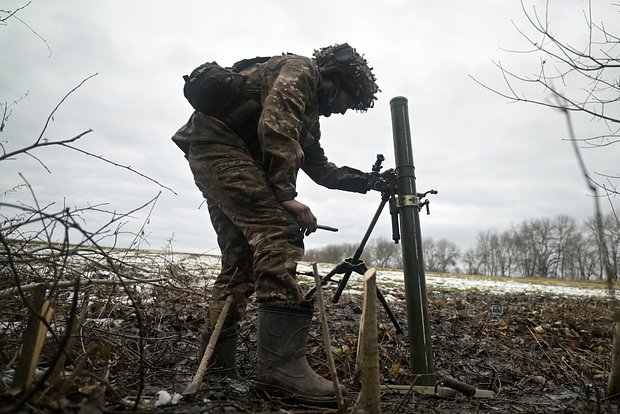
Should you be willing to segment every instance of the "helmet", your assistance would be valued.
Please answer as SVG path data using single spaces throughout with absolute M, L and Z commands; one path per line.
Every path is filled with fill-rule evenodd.
M 314 51 L 313 55 L 321 74 L 324 75 L 337 77 L 340 82 L 340 86 L 344 88 L 357 101 L 353 109 L 360 111 L 365 111 L 374 106 L 375 94 L 380 91 L 371 67 L 363 56 L 357 53 L 355 49 L 345 43 L 343 44 L 337 44 L 319 49 Z

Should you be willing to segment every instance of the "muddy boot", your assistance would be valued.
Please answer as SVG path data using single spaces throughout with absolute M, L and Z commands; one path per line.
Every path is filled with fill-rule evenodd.
M 336 397 L 332 381 L 326 379 L 317 374 L 310 366 L 306 358 L 307 341 L 313 310 L 311 303 L 307 302 L 277 302 L 260 304 L 258 311 L 258 341 L 256 379 L 254 385 L 257 390 L 280 395 L 305 404 L 314 405 L 336 405 Z M 343 396 L 347 390 L 343 388 Z
M 236 351 L 238 335 L 238 325 L 236 324 L 231 327 L 222 330 L 219 337 L 210 360 L 207 366 L 207 377 L 222 378 L 240 379 L 236 364 Z M 211 330 L 201 333 L 201 341 L 198 353 L 198 362 L 199 364 L 208 345 L 209 340 L 211 336 Z

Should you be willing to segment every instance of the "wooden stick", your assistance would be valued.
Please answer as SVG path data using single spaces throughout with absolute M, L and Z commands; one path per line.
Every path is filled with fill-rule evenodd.
M 615 311 L 613 317 L 614 322 L 613 325 L 613 343 L 612 350 L 611 367 L 606 390 L 607 398 L 616 397 L 620 392 L 620 311 Z
M 376 268 L 371 268 L 365 273 L 363 309 L 360 325 L 357 359 L 356 364 L 361 375 L 361 390 L 355 405 L 355 410 L 360 409 L 372 413 L 381 413 L 380 400 L 380 376 L 378 350 L 378 334 L 377 323 Z
M 327 359 L 336 397 L 338 408 L 338 412 L 343 413 L 347 411 L 347 406 L 342 393 L 331 349 L 331 342 L 328 323 L 326 315 L 322 292 L 321 281 L 318 272 L 317 262 L 313 263 L 313 272 L 315 281 L 317 301 L 322 327 Z
M 44 319 L 48 325 L 54 313 L 49 301 L 46 297 L 46 291 L 45 287 L 39 287 L 34 292 L 32 301 L 33 311 L 30 315 L 29 321 L 23 339 L 22 349 L 12 386 L 17 389 L 24 389 L 30 386 L 33 382 L 35 371 L 44 342 L 47 329 Z
M 206 372 L 207 365 L 212 355 L 223 326 L 226 317 L 232 302 L 233 295 L 228 296 L 219 316 L 208 343 L 203 355 L 199 366 L 195 375 L 183 392 L 182 395 L 186 396 L 195 394 L 199 389 Z
M 90 292 L 86 291 L 84 296 L 79 315 L 76 316 L 71 327 L 66 328 L 71 330 L 71 334 L 67 341 L 65 348 L 65 352 L 60 354 L 58 363 L 56 365 L 54 370 L 50 376 L 48 381 L 51 385 L 51 387 L 55 387 L 61 376 L 64 370 L 67 359 L 71 353 L 86 315 L 89 305 Z

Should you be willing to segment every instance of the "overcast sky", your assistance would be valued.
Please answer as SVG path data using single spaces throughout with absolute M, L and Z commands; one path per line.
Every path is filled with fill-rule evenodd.
M 418 192 L 436 188 L 440 193 L 431 198 L 431 215 L 421 214 L 422 236 L 452 240 L 464 250 L 473 246 L 480 231 L 496 229 L 502 231 L 527 219 L 569 214 L 581 221 L 592 215 L 593 202 L 578 169 L 563 116 L 550 108 L 510 102 L 475 83 L 473 77 L 493 88 L 505 89 L 497 61 L 517 74 L 530 75 L 539 71 L 540 55 L 514 52 L 530 49 L 517 28 L 530 32 L 519 0 L 420 1 L 416 0 L 350 1 L 165 1 L 161 0 L 105 1 L 69 0 L 58 2 L 36 0 L 0 26 L 0 102 L 9 104 L 12 113 L 0 137 L 7 151 L 31 144 L 40 135 L 49 114 L 69 91 L 95 73 L 61 105 L 45 133 L 47 139 L 69 138 L 92 128 L 76 146 L 147 175 L 175 193 L 135 174 L 67 149 L 49 149 L 32 152 L 39 160 L 23 155 L 0 166 L 0 193 L 22 182 L 19 172 L 27 179 L 41 204 L 76 207 L 106 203 L 106 209 L 126 213 L 160 194 L 156 206 L 133 214 L 124 228 L 130 232 L 139 229 L 149 215 L 143 247 L 162 250 L 170 238 L 176 251 L 217 252 L 216 238 L 184 157 L 169 138 L 191 115 L 191 108 L 182 95 L 182 76 L 206 60 L 229 66 L 239 59 L 290 52 L 310 56 L 314 49 L 347 41 L 368 59 L 382 89 L 375 107 L 366 113 L 351 113 L 322 120 L 322 143 L 331 161 L 369 171 L 378 153 L 386 156 L 385 167 L 395 165 L 389 102 L 395 95 L 408 98 Z M 343 242 L 359 243 L 381 198 L 377 192 L 364 195 L 329 190 L 316 185 L 301 173 L 298 184 L 299 200 L 309 205 L 321 223 L 339 228 L 339 233 L 318 232 L 305 239 L 308 248 Z M 577 0 L 550 1 L 551 30 L 581 47 L 587 45 L 583 11 L 588 2 Z M 585 150 L 586 163 L 593 172 L 619 174 L 617 148 Z M 608 29 L 618 28 L 618 10 L 603 0 L 594 2 L 594 20 L 607 19 Z M 602 127 L 585 116 L 575 116 L 575 129 L 579 136 L 597 135 Z M 390 220 L 387 209 L 374 232 L 375 237 L 390 237 Z M 4 202 L 19 200 L 32 204 L 30 193 L 23 190 L 2 195 Z M 0 10 L 15 10 L 28 2 L 3 0 Z M 544 1 L 524 0 L 525 8 L 543 10 Z M 98 227 L 101 217 L 87 217 L 91 231 Z M 533 91 L 533 99 L 542 97 L 541 91 Z

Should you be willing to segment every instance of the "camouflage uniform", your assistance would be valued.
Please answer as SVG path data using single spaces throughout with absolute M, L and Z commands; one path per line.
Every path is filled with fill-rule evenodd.
M 272 58 L 266 62 L 248 67 L 243 73 L 247 76 L 246 89 L 255 91 L 256 100 L 261 104 L 254 111 L 216 118 L 195 112 L 172 139 L 185 150 L 196 184 L 207 201 L 208 208 L 222 254 L 222 270 L 214 285 L 210 307 L 211 326 L 214 325 L 225 297 L 232 294 L 234 298 L 234 307 L 225 325 L 230 326 L 243 317 L 248 299 L 255 292 L 259 302 L 287 301 L 301 301 L 303 296 L 296 279 L 296 263 L 303 257 L 303 237 L 296 219 L 280 203 L 295 198 L 297 173 L 301 169 L 316 182 L 325 187 L 363 193 L 367 192 L 369 174 L 347 167 L 338 167 L 327 160 L 320 145 L 319 110 L 319 91 L 323 80 L 313 59 L 290 54 Z

